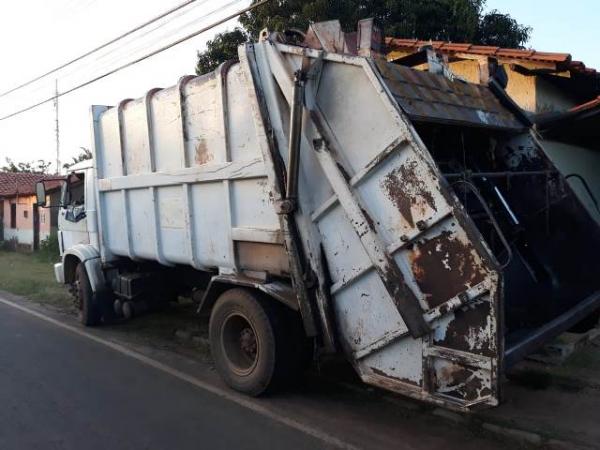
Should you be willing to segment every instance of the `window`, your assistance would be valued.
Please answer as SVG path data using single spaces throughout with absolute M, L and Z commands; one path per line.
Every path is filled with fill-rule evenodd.
M 16 229 L 16 207 L 17 205 L 13 203 L 13 204 L 9 205 L 11 206 L 10 213 L 10 227 L 14 229 L 15 227 Z
M 28 217 L 28 210 L 24 210 L 23 213 L 24 218 L 27 219 Z

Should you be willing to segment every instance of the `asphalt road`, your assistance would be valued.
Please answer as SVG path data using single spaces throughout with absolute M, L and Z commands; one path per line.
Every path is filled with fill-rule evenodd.
M 324 443 L 313 437 L 197 387 L 84 337 L 0 303 L 0 450 L 57 449 L 211 449 L 324 448 Z

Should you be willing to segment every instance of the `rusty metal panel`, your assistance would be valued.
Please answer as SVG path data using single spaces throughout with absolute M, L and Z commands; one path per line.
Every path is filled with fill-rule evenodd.
M 498 371 L 502 360 L 499 327 L 500 278 L 481 237 L 444 183 L 428 152 L 419 139 L 409 119 L 392 94 L 393 88 L 379 70 L 366 59 L 270 43 L 260 43 L 255 50 L 259 72 L 253 74 L 268 105 L 269 122 L 277 139 L 273 149 L 287 165 L 287 105 L 292 96 L 292 71 L 300 67 L 302 58 L 312 60 L 314 72 L 306 86 L 305 123 L 302 135 L 298 225 L 311 265 L 316 264 L 321 253 L 325 258 L 331 283 L 329 287 L 339 342 L 365 382 L 448 407 L 466 409 L 479 405 L 495 405 L 498 401 Z M 472 110 L 506 114 L 497 104 L 485 111 L 485 103 L 475 95 L 471 100 Z M 458 87 L 451 92 L 441 84 L 438 91 L 457 97 Z M 462 86 L 461 95 L 467 95 L 471 86 Z M 419 83 L 412 83 L 411 89 L 420 89 Z M 505 123 L 515 123 L 511 116 Z
M 430 122 L 436 122 L 510 130 L 520 130 L 526 128 L 511 112 L 504 107 L 487 86 L 465 82 L 458 80 L 450 80 L 442 76 L 397 65 L 378 59 L 377 66 L 391 92 L 398 103 L 411 120 Z
M 357 50 L 356 34 L 347 34 L 342 31 L 339 20 L 330 20 L 332 21 L 320 22 L 311 24 L 305 38 L 305 45 L 317 49 L 335 53 L 343 53 L 356 54 Z
M 289 265 L 287 256 L 282 245 L 242 241 L 236 241 L 236 251 L 240 268 L 243 270 L 262 272 L 266 271 L 271 274 L 281 276 L 285 276 L 289 274 Z
M 450 227 L 438 233 L 428 232 L 414 240 L 407 253 L 408 258 L 414 278 L 421 291 L 428 306 L 434 308 L 457 296 L 469 288 L 477 285 L 483 281 L 486 275 L 486 269 L 476 251 L 462 230 Z

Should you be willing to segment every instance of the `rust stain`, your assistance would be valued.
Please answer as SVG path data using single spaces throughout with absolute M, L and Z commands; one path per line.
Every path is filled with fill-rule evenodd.
M 478 377 L 474 370 L 469 369 L 463 366 L 456 364 L 451 364 L 441 368 L 440 372 L 437 375 L 437 379 L 438 385 L 445 394 L 451 396 L 460 398 L 466 401 L 473 401 L 481 398 L 484 391 L 489 389 L 483 386 L 482 380 Z
M 418 161 L 409 161 L 391 172 L 383 179 L 382 186 L 402 216 L 411 227 L 415 226 L 414 212 L 418 213 L 418 217 L 424 217 L 428 207 L 436 212 L 437 209 L 433 195 L 422 178 L 416 172 L 418 165 Z
M 385 372 L 380 369 L 374 367 L 370 367 L 374 374 L 390 379 L 398 381 L 404 383 L 406 383 L 419 386 L 420 384 L 415 382 L 415 381 L 404 378 L 391 375 Z
M 376 232 L 375 224 L 372 218 L 368 212 L 363 208 L 361 207 L 360 209 L 369 225 L 370 229 L 375 232 Z
M 440 340 L 436 340 L 436 344 L 446 347 L 480 355 L 491 357 L 497 356 L 494 350 L 493 334 L 488 329 L 488 319 L 492 313 L 490 310 L 491 306 L 488 302 L 482 302 L 475 307 L 464 310 L 459 310 L 455 311 L 455 317 L 448 325 L 444 338 Z
M 208 163 L 214 160 L 214 154 L 210 153 L 208 147 L 203 139 L 201 139 L 196 146 L 195 157 L 195 161 L 197 165 L 203 165 Z
M 428 304 L 432 309 L 469 288 L 483 281 L 485 274 L 480 262 L 476 260 L 475 251 L 470 243 L 464 243 L 460 241 L 449 231 L 445 231 L 431 239 L 415 243 L 410 256 L 412 272 L 419 287 L 425 296 Z

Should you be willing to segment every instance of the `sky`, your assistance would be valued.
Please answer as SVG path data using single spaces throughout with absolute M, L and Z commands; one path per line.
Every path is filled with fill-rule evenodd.
M 29 0 L 25 2 L 5 2 L 0 20 L 0 47 L 3 59 L 0 74 L 0 93 L 7 90 L 54 68 L 88 51 L 184 2 L 180 0 Z M 80 147 L 91 148 L 90 105 L 115 105 L 124 98 L 141 98 L 150 88 L 174 86 L 180 77 L 194 73 L 197 50 L 205 48 L 206 42 L 218 32 L 237 26 L 233 20 L 145 61 L 59 99 L 60 160 L 62 164 L 81 152 Z M 141 31 L 131 38 L 106 49 L 29 87 L 0 98 L 0 117 L 54 95 L 57 77 L 59 91 L 68 89 L 135 58 L 163 46 L 248 6 L 251 0 L 199 0 L 182 10 L 186 14 L 174 15 L 153 25 L 150 30 Z M 55 114 L 53 102 L 40 107 L 10 119 L 0 121 L 0 168 L 8 157 L 18 162 L 41 159 L 56 161 Z
M 0 20 L 0 45 L 3 61 L 0 77 L 0 93 L 5 91 L 78 56 L 177 5 L 185 0 L 29 0 L 25 2 L 5 2 Z M 59 99 L 60 157 L 62 164 L 80 152 L 80 147 L 90 148 L 91 139 L 89 109 L 92 104 L 115 105 L 122 99 L 140 97 L 151 88 L 173 86 L 181 76 L 194 73 L 197 50 L 202 50 L 215 33 L 235 27 L 237 21 L 233 20 L 150 59 Z M 57 78 L 59 91 L 63 91 L 185 35 L 249 5 L 251 0 L 199 0 L 183 10 L 185 14 L 176 15 L 160 22 L 128 39 L 29 87 L 0 98 L 0 117 L 52 96 Z M 487 0 L 487 10 L 496 9 L 510 14 L 520 22 L 534 28 L 528 46 L 543 51 L 572 53 L 574 59 L 584 61 L 587 66 L 600 68 L 600 53 L 598 45 L 598 24 L 600 17 L 600 2 L 592 0 Z M 49 103 L 31 111 L 0 122 L 0 167 L 8 157 L 18 162 L 42 159 L 52 161 L 56 160 L 55 112 L 53 104 Z
M 541 51 L 565 53 L 570 53 L 574 60 L 582 61 L 588 66 L 600 70 L 600 47 L 599 43 L 600 31 L 600 1 L 592 0 L 487 0 L 487 10 L 496 9 L 503 13 L 508 13 L 521 23 L 533 27 L 533 32 L 530 40 L 525 46 Z

